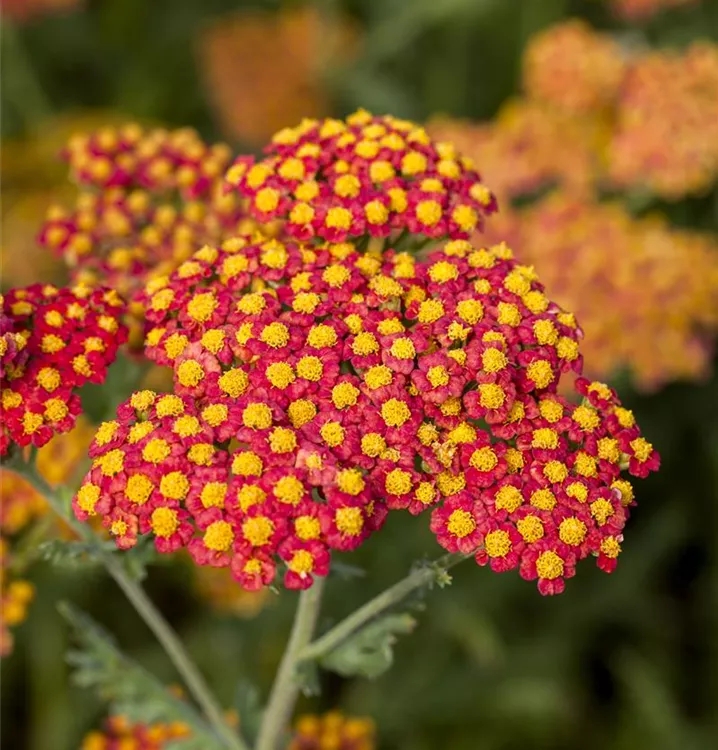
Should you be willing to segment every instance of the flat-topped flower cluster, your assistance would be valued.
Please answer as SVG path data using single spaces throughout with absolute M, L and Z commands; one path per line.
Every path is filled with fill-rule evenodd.
M 504 241 L 486 247 L 468 238 L 497 204 L 471 163 L 447 143 L 432 141 L 420 125 L 361 111 L 344 120 L 307 121 L 276 134 L 263 160 L 240 157 L 229 167 L 223 188 L 259 220 L 279 226 L 277 236 L 233 230 L 185 257 L 173 253 L 170 266 L 154 265 L 129 284 L 132 303 L 140 310 L 146 358 L 173 370 L 173 393 L 138 390 L 118 408 L 116 419 L 101 424 L 89 449 L 92 465 L 72 503 L 78 519 L 100 518 L 122 549 L 134 546 L 139 535 L 151 534 L 160 553 L 186 548 L 199 566 L 227 567 L 242 587 L 254 591 L 272 584 L 281 568 L 285 587 L 304 589 L 329 572 L 332 552 L 354 550 L 380 529 L 389 512 L 431 513 L 430 526 L 440 545 L 500 571 L 516 569 L 545 593 L 560 592 L 578 561 L 592 554 L 605 571 L 614 568 L 634 491 L 621 472 L 643 477 L 658 467 L 659 457 L 610 387 L 581 378 L 580 329 L 573 315 L 551 302 L 532 267 L 521 263 Z M 114 291 L 39 287 L 11 293 L 7 308 L 30 332 L 8 329 L 6 379 L 35 389 L 26 394 L 14 385 L 2 395 L 14 443 L 44 441 L 47 421 L 62 430 L 80 409 L 73 389 L 86 380 L 101 380 L 125 333 L 117 318 L 125 306 Z M 101 188 L 174 190 L 189 198 L 218 192 L 217 166 L 227 161 L 225 152 L 205 148 L 189 134 L 146 134 L 124 129 L 78 141 L 69 151 L 73 171 Z M 574 380 L 578 404 L 565 396 Z

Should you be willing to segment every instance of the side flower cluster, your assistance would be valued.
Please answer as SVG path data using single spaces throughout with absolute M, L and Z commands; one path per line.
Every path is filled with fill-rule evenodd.
M 296 721 L 293 735 L 287 750 L 326 750 L 330 748 L 334 750 L 374 750 L 376 746 L 375 726 L 373 720 L 369 718 L 344 716 L 340 711 L 334 711 L 321 715 L 301 715 Z
M 190 128 L 171 131 L 161 129 L 144 130 L 135 124 L 117 128 L 107 128 L 92 134 L 73 138 L 63 154 L 69 164 L 72 178 L 81 188 L 74 206 L 69 210 L 59 206 L 52 207 L 38 236 L 40 244 L 62 258 L 75 282 L 111 286 L 128 301 L 135 333 L 131 341 L 141 348 L 142 308 L 134 298 L 151 276 L 169 273 L 205 242 L 217 242 L 240 231 L 252 229 L 252 222 L 247 222 L 240 197 L 223 191 L 221 183 L 232 153 L 226 144 L 207 145 Z
M 116 715 L 107 718 L 103 731 L 93 731 L 86 735 L 79 750 L 147 750 L 161 750 L 172 745 L 177 741 L 188 738 L 191 734 L 190 726 L 180 722 L 170 724 L 157 722 L 152 724 L 133 723 L 123 716 Z
M 121 546 L 132 546 L 138 533 L 154 533 L 157 548 L 167 552 L 186 546 L 199 564 L 229 566 L 240 584 L 251 590 L 272 583 L 279 560 L 286 565 L 285 586 L 303 589 L 329 570 L 330 550 L 354 550 L 379 528 L 390 509 L 418 513 L 433 508 L 431 527 L 445 549 L 475 554 L 480 565 L 490 561 L 495 570 L 518 568 L 545 593 L 559 592 L 579 559 L 594 554 L 603 568 L 612 570 L 632 496 L 629 484 L 618 477 L 623 466 L 639 477 L 658 467 L 658 456 L 607 385 L 578 381 L 583 404 L 576 406 L 557 394 L 562 375 L 582 369 L 576 321 L 547 298 L 532 268 L 518 264 L 508 246 L 475 247 L 465 240 L 449 241 L 422 261 L 404 252 L 360 253 L 349 243 L 314 247 L 237 237 L 218 248 L 204 247 L 167 279 L 147 289 L 147 356 L 174 368 L 175 395 L 140 392 L 118 410 L 118 420 L 101 425 L 90 452 L 95 462 L 73 504 L 80 519 L 99 513 Z
M 345 120 L 305 120 L 299 126 L 278 131 L 265 151 L 266 157 L 260 161 L 244 156 L 238 158 L 226 174 L 227 183 L 248 199 L 250 212 L 261 224 L 282 218 L 286 233 L 293 238 L 306 241 L 315 237 L 332 242 L 361 237 L 396 238 L 404 232 L 435 238 L 465 238 L 482 224 L 482 217 L 496 210 L 495 199 L 467 158 L 462 157 L 450 143 L 434 143 L 423 128 L 413 123 L 388 116 L 376 117 L 361 109 Z
M 0 455 L 6 455 L 12 446 L 45 445 L 55 433 L 66 432 L 72 428 L 80 411 L 80 405 L 77 389 L 88 382 L 101 383 L 104 379 L 109 365 L 115 358 L 118 348 L 126 340 L 127 330 L 119 320 L 126 307 L 115 291 L 102 288 L 92 288 L 81 285 L 66 289 L 37 284 L 23 289 L 12 289 L 2 300 L 2 328 L 6 330 L 0 342 L 2 366 L 2 398 L 3 422 L 0 437 Z

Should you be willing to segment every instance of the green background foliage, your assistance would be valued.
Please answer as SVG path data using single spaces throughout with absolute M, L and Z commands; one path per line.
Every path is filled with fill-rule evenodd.
M 413 633 L 398 636 L 392 669 L 372 681 L 321 673 L 322 695 L 303 699 L 300 708 L 317 711 L 335 707 L 376 718 L 382 749 L 511 750 L 521 748 L 700 750 L 718 746 L 718 386 L 715 382 L 667 387 L 655 395 L 637 395 L 623 377 L 622 391 L 664 460 L 663 470 L 638 486 L 638 502 L 618 569 L 610 578 L 586 563 L 561 597 L 542 598 L 515 574 L 500 576 L 467 562 L 454 570 L 454 584 L 412 603 Z M 348 13 L 363 31 L 360 57 L 342 70 L 325 71 L 324 79 L 337 115 L 361 106 L 419 119 L 438 113 L 481 119 L 491 117 L 505 98 L 518 90 L 522 46 L 534 32 L 565 17 L 579 14 L 598 26 L 655 46 L 679 46 L 710 34 L 718 39 L 718 2 L 668 13 L 641 27 L 620 26 L 597 0 L 322 0 L 316 4 L 324 14 Z M 89 0 L 82 9 L 36 18 L 23 25 L 2 24 L 2 137 L 27 136 L 50 115 L 81 109 L 101 109 L 172 126 L 192 125 L 210 140 L 221 137 L 196 65 L 196 33 L 215 18 L 254 7 L 277 13 L 280 3 L 219 0 Z M 39 591 L 28 621 L 18 629 L 15 652 L 3 665 L 3 739 L 12 750 L 75 750 L 85 732 L 100 721 L 105 707 L 93 693 L 71 684 L 64 656 L 70 642 L 68 627 L 56 609 L 59 599 L 71 600 L 112 631 L 126 654 L 167 683 L 177 679 L 144 625 L 99 567 L 76 569 L 37 563 L 31 576 Z M 273 597 L 258 619 L 246 621 L 212 613 L 189 588 L 189 567 L 164 561 L 152 567 L 145 583 L 152 597 L 178 630 L 225 706 L 246 706 L 251 682 L 265 695 L 284 644 L 297 594 Z M 322 629 L 406 573 L 413 560 L 440 554 L 422 519 L 401 514 L 347 562 L 364 568 L 365 576 L 329 582 Z M 671 220 L 684 225 L 718 229 L 718 194 L 670 206 Z

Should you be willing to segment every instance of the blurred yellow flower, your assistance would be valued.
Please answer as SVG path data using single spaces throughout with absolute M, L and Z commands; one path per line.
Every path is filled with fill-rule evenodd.
M 200 597 L 218 612 L 237 616 L 246 619 L 254 617 L 263 609 L 267 602 L 268 590 L 248 591 L 238 585 L 232 576 L 229 568 L 215 568 L 204 566 L 193 566 L 195 588 Z

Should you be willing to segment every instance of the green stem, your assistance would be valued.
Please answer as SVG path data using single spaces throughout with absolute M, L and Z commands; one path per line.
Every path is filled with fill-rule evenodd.
M 95 547 L 95 552 L 102 562 L 109 574 L 115 581 L 160 643 L 184 681 L 189 691 L 201 708 L 211 726 L 229 750 L 249 750 L 242 738 L 235 734 L 225 721 L 222 710 L 201 674 L 185 650 L 179 637 L 152 602 L 138 582 L 130 577 L 115 556 L 105 550 L 91 529 L 67 513 L 62 500 L 35 470 L 34 465 L 15 462 L 11 468 L 26 479 L 46 500 L 54 512 L 69 524 L 82 539 Z
M 279 667 L 264 714 L 255 750 L 278 750 L 280 741 L 288 725 L 299 694 L 299 685 L 296 678 L 296 670 L 299 660 L 299 655 L 312 639 L 320 609 L 322 595 L 325 582 L 323 578 L 316 577 L 311 587 L 301 593 L 290 637 Z
M 12 66 L 13 74 L 10 96 L 11 100 L 23 117 L 26 125 L 34 126 L 46 119 L 52 112 L 52 107 L 37 77 L 32 64 L 17 30 L 13 23 L 3 18 L 2 38 L 5 48 L 4 63 Z
M 366 603 L 323 635 L 306 646 L 299 654 L 299 661 L 317 660 L 334 650 L 367 623 L 395 605 L 417 589 L 436 583 L 443 585 L 449 581 L 447 572 L 450 568 L 468 558 L 470 556 L 455 554 L 449 554 L 428 565 L 417 568 L 407 576 Z

